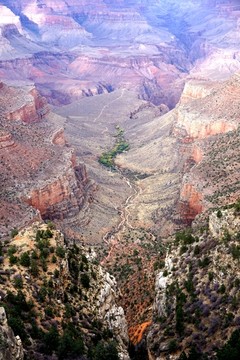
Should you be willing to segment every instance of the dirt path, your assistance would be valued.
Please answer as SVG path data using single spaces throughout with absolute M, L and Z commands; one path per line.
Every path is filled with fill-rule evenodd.
M 105 110 L 116 101 L 122 98 L 126 89 L 122 89 L 121 91 L 121 95 L 119 96 L 115 99 L 108 103 L 109 104 L 104 105 L 99 114 L 93 119 L 93 123 L 96 123 L 99 118 L 101 118 L 102 115 Z
M 140 195 L 142 190 L 140 186 L 136 184 L 128 178 L 122 174 L 120 170 L 118 170 L 121 175 L 123 179 L 127 184 L 131 190 L 132 194 L 128 196 L 121 208 L 120 211 L 120 220 L 116 228 L 106 233 L 103 237 L 103 242 L 109 245 L 110 247 L 109 251 L 106 257 L 101 261 L 101 265 L 102 265 L 111 258 L 111 256 L 115 248 L 121 241 L 121 233 L 124 233 L 126 229 L 134 229 L 134 228 L 130 223 L 129 218 L 131 214 L 129 210 L 129 208 L 133 205 L 133 201 Z

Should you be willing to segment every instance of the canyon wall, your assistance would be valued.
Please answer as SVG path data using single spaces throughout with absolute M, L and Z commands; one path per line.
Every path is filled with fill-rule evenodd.
M 23 349 L 22 342 L 19 335 L 15 336 L 12 329 L 8 324 L 6 312 L 4 307 L 0 306 L 0 324 L 1 338 L 0 359 L 3 360 L 23 360 L 24 358 L 24 354 Z
M 192 89 L 193 80 L 190 81 L 190 88 L 186 85 L 183 95 L 183 99 L 176 108 L 177 120 L 172 133 L 179 138 L 182 143 L 182 153 L 193 155 L 188 157 L 194 162 L 187 165 L 185 169 L 186 173 L 183 178 L 179 204 L 180 208 L 181 217 L 190 222 L 194 219 L 196 215 L 212 206 L 227 203 L 230 199 L 235 202 L 239 196 L 240 190 L 237 184 L 237 173 L 240 169 L 236 159 L 237 155 L 237 143 L 239 136 L 239 125 L 240 115 L 238 103 L 238 99 L 240 94 L 240 75 L 237 73 L 228 80 L 222 83 L 217 82 L 212 85 L 210 92 L 208 83 L 202 83 L 202 91 L 200 91 L 199 84 L 197 80 L 197 94 L 194 87 L 194 96 Z M 208 90 L 205 90 L 206 85 Z
M 66 145 L 63 128 L 52 121 L 55 115 L 50 112 L 45 99 L 41 97 L 32 85 L 19 86 L 11 86 L 1 83 L 0 92 L 1 119 L 0 128 L 1 184 L 2 191 L 1 198 L 1 233 L 5 235 L 12 229 L 8 226 L 23 226 L 37 219 L 63 219 L 77 215 L 87 200 L 87 193 L 91 191 L 91 184 L 88 178 L 85 165 L 78 162 L 73 150 Z
M 3 79 L 34 81 L 39 91 L 52 103 L 56 105 L 69 103 L 74 100 L 119 88 L 133 89 L 143 98 L 158 104 L 164 103 L 172 109 L 179 100 L 186 78 L 190 71 L 193 76 L 199 79 L 224 79 L 240 69 L 237 31 L 239 14 L 238 7 L 231 2 L 215 2 L 210 5 L 203 1 L 182 3 L 171 1 L 151 4 L 146 1 L 128 3 L 124 1 L 114 3 L 101 1 L 91 2 L 62 1 L 55 3 L 47 0 L 40 4 L 35 1 L 26 2 L 22 0 L 17 3 L 9 0 L 0 2 L 3 15 L 0 22 L 1 35 L 0 74 Z M 228 19 L 228 27 L 223 25 Z

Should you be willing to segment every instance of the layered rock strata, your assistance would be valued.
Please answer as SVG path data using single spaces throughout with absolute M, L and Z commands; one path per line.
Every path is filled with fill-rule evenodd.
M 1 227 L 4 234 L 10 231 L 10 223 L 18 227 L 40 218 L 62 219 L 76 215 L 87 200 L 87 192 L 91 186 L 86 171 L 85 165 L 78 162 L 73 150 L 66 146 L 63 129 L 53 121 L 57 115 L 50 113 L 45 101 L 32 86 L 28 86 L 19 88 L 2 84 L 0 91 L 1 97 L 1 126 L 2 130 L 0 139 L 1 157 L 1 212 L 2 216 Z
M 239 168 L 237 158 L 237 144 L 239 136 L 239 123 L 240 115 L 238 103 L 238 99 L 240 94 L 240 78 L 238 72 L 228 80 L 222 83 L 215 83 L 210 92 L 205 92 L 203 83 L 203 91 L 199 93 L 199 82 L 197 81 L 197 91 L 199 95 L 195 94 L 193 99 L 188 98 L 187 103 L 180 103 L 176 110 L 177 114 L 177 120 L 173 132 L 180 140 L 184 144 L 182 148 L 183 153 L 193 153 L 189 158 L 193 160 L 185 169 L 186 173 L 183 178 L 182 187 L 180 195 L 180 207 L 181 217 L 191 222 L 197 214 L 215 204 L 219 205 L 228 203 L 230 201 L 235 201 L 239 196 L 240 191 L 237 180 Z M 189 94 L 189 88 L 187 85 L 182 99 L 186 99 L 186 93 Z M 191 88 L 193 83 L 191 79 Z M 208 83 L 206 88 L 209 89 Z

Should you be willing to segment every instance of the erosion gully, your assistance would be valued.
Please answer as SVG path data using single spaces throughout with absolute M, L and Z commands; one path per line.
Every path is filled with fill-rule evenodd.
M 103 242 L 109 247 L 107 255 L 102 259 L 101 263 L 108 271 L 114 275 L 118 283 L 121 295 L 120 302 L 124 309 L 129 326 L 129 336 L 131 344 L 131 357 L 134 359 L 148 359 L 144 339 L 147 333 L 147 329 L 151 323 L 153 297 L 154 299 L 155 275 L 156 265 L 163 257 L 163 253 L 161 248 L 158 243 L 156 234 L 143 228 L 136 228 L 131 221 L 131 208 L 135 206 L 135 202 L 142 192 L 142 189 L 138 182 L 138 177 L 134 175 L 125 174 L 123 170 L 116 166 L 116 171 L 120 174 L 121 178 L 128 186 L 131 190 L 131 194 L 127 197 L 120 210 L 116 209 L 119 213 L 119 222 L 117 226 L 112 229 L 103 236 Z

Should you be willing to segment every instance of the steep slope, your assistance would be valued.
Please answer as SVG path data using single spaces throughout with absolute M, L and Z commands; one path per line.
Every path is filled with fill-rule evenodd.
M 176 234 L 175 244 L 170 246 L 165 260 L 165 265 L 156 277 L 156 296 L 154 306 L 154 313 L 153 324 L 148 335 L 148 347 L 151 354 L 151 359 L 167 359 L 170 353 L 172 359 L 178 359 L 181 352 L 185 351 L 192 358 L 200 358 L 203 353 L 209 359 L 213 359 L 218 349 L 222 347 L 234 331 L 239 328 L 240 313 L 239 308 L 239 240 L 240 229 L 239 216 L 239 202 L 234 205 L 211 213 L 209 217 L 209 223 L 204 223 L 200 218 L 195 222 L 192 230 Z M 220 356 L 220 351 L 218 359 L 226 358 Z
M 23 360 L 24 356 L 22 344 L 20 337 L 18 335 L 15 337 L 13 332 L 11 328 L 8 324 L 6 313 L 4 307 L 0 307 L 0 329 L 1 333 L 0 338 L 1 345 L 0 352 L 1 360 Z
M 240 78 L 238 72 L 226 82 L 213 84 L 210 93 L 208 83 L 207 86 L 207 92 L 203 91 L 199 98 L 195 93 L 194 97 L 188 96 L 187 104 L 180 105 L 176 110 L 178 114 L 178 119 L 173 132 L 178 136 L 185 145 L 185 151 L 191 152 L 195 149 L 190 166 L 190 171 L 183 177 L 183 181 L 180 199 L 182 216 L 191 221 L 201 211 L 210 207 L 218 206 L 235 201 L 239 198 L 240 194 L 238 175 L 239 171 L 238 147 L 239 139 L 239 123 L 240 115 L 239 104 Z M 190 88 L 188 86 L 186 91 L 189 95 Z M 186 98 L 185 94 L 182 99 Z
M 99 359 L 103 351 L 106 358 L 128 360 L 127 348 L 128 340 L 126 324 L 123 309 L 117 305 L 118 293 L 116 282 L 114 278 L 103 270 L 95 261 L 96 255 L 91 249 L 75 246 L 66 248 L 63 235 L 58 231 L 54 230 L 52 223 L 46 224 L 35 223 L 30 227 L 21 231 L 10 243 L 1 248 L 2 269 L 1 274 L 1 284 L 5 286 L 1 290 L 1 304 L 6 309 L 7 316 L 15 335 L 22 340 L 26 359 L 80 359 Z M 14 359 L 23 359 L 19 344 L 11 351 L 16 353 Z M 6 327 L 6 318 L 1 319 Z M 10 338 L 14 339 L 9 330 Z M 2 310 L 2 315 L 6 315 Z
M 37 92 L 34 86 L 11 86 L 1 83 L 0 93 L 1 129 L 1 161 L 0 165 L 1 171 L 1 237 L 9 234 L 12 228 L 25 225 L 36 219 L 45 218 L 61 219 L 75 215 L 83 206 L 87 198 L 87 190 L 91 185 L 87 176 L 85 166 L 77 162 L 73 149 L 66 147 L 63 130 L 59 125 L 54 125 L 51 121 L 56 115 L 50 113 L 45 101 Z

